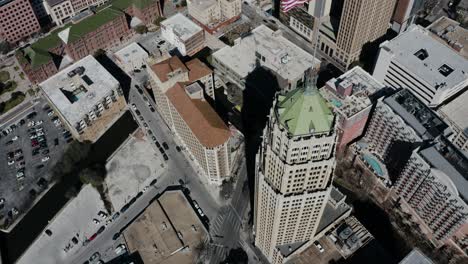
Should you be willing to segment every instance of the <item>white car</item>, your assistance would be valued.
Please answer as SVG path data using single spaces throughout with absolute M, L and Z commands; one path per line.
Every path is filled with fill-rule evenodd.
M 324 251 L 324 250 L 321 244 L 317 241 L 315 241 L 314 244 L 316 246 L 320 253 L 323 253 Z
M 37 134 L 37 136 L 42 136 L 45 134 L 41 131 L 38 131 Z
M 199 214 L 201 217 L 205 216 L 202 210 L 200 209 L 202 208 L 198 208 L 197 210 Z
M 24 172 L 23 171 L 19 171 L 18 173 L 17 171 L 16 177 L 19 178 L 23 177 L 24 176 Z
M 43 122 L 44 121 L 40 120 L 36 122 L 35 123 L 36 126 L 42 124 Z
M 119 255 L 125 253 L 127 250 L 125 245 L 124 244 L 120 244 L 120 245 L 116 247 L 115 252 L 115 253 Z
M 197 202 L 194 200 L 193 203 L 195 208 L 198 209 L 200 208 Z
M 18 136 L 14 136 L 12 139 L 12 141 L 15 141 L 19 139 L 19 137 Z
M 46 156 L 42 158 L 41 161 L 44 162 L 48 161 L 50 158 L 49 156 Z
M 27 126 L 30 127 L 35 125 L 35 122 L 34 121 L 30 121 Z
M 52 110 L 51 109 L 48 113 L 49 118 L 50 117 L 54 115 L 54 111 Z
M 8 165 L 13 165 L 15 162 L 15 160 L 11 159 L 13 160 L 9 160 L 8 163 Z
M 143 188 L 142 191 L 143 193 L 147 191 L 148 187 L 149 186 L 147 186 Z
M 97 219 L 93 219 L 93 222 L 97 225 L 101 222 Z
M 133 110 L 137 110 L 137 108 L 135 104 L 132 104 L 132 108 Z

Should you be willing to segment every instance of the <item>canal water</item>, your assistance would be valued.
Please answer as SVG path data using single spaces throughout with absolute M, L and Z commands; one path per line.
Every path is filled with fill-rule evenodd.
M 16 226 L 10 233 L 6 233 L 0 232 L 0 249 L 2 256 L 2 263 L 6 264 L 10 263 L 14 263 L 29 246 L 45 227 L 48 223 L 55 215 L 68 201 L 63 194 L 74 184 L 78 182 L 62 181 L 51 188 L 43 197 Z M 133 119 L 132 115 L 127 111 L 97 142 L 93 144 L 89 157 L 90 163 L 104 163 L 109 156 L 116 150 L 129 135 L 135 131 L 138 126 Z

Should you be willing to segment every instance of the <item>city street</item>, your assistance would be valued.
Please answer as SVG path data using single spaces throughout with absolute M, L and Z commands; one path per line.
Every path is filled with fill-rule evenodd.
M 120 232 L 149 205 L 150 201 L 170 185 L 179 185 L 179 178 L 185 182 L 185 187 L 189 189 L 191 198 L 196 201 L 210 220 L 216 216 L 220 206 L 208 193 L 208 189 L 183 154 L 175 149 L 176 144 L 173 138 L 174 137 L 156 111 L 152 113 L 147 103 L 142 97 L 150 98 L 146 91 L 141 95 L 134 86 L 136 84 L 143 88 L 143 83 L 132 81 L 132 87 L 129 94 L 129 105 L 135 104 L 138 110 L 141 114 L 149 127 L 159 142 L 167 142 L 169 149 L 165 151 L 169 158 L 166 162 L 169 170 L 159 178 L 158 182 L 144 193 L 123 213 L 113 222 L 109 224 L 103 232 L 87 245 L 77 250 L 75 254 L 69 258 L 70 262 L 80 264 L 91 257 L 96 252 L 100 252 L 102 256 L 106 252 L 113 253 L 114 242 L 112 238 L 115 234 Z M 149 98 L 150 105 L 155 108 L 154 102 Z M 138 121 L 138 115 L 132 110 L 135 117 Z M 107 261 L 110 259 L 102 259 Z

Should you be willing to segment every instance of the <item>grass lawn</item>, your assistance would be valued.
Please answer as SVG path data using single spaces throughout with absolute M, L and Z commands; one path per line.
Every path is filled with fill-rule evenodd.
M 9 81 L 4 84 L 0 86 L 0 95 L 1 95 L 7 92 L 11 92 L 15 90 L 17 86 L 17 83 L 13 81 Z
M 6 113 L 8 111 L 18 105 L 24 101 L 25 97 L 24 93 L 18 92 L 19 93 L 15 93 L 14 92 L 15 96 L 12 96 L 8 101 L 0 103 L 0 114 Z
M 0 82 L 6 82 L 10 79 L 10 75 L 9 72 L 5 71 L 0 71 Z

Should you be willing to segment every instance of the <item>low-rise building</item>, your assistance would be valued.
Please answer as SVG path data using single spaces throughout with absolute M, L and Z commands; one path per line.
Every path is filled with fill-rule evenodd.
M 231 23 L 240 18 L 241 12 L 241 0 L 187 0 L 188 8 L 188 12 L 191 17 L 209 32 L 212 33 L 218 29 L 223 26 Z
M 432 261 L 417 248 L 414 248 L 411 252 L 406 255 L 404 259 L 399 262 L 399 264 L 434 264 L 434 262 Z
M 464 93 L 458 96 L 453 100 L 441 106 L 438 110 L 438 112 L 442 119 L 452 128 L 453 134 L 450 139 L 458 148 L 468 154 L 468 91 L 465 91 Z
M 196 59 L 186 64 L 182 63 L 178 57 L 173 57 L 150 66 L 150 83 L 154 93 L 157 107 L 164 120 L 180 139 L 204 173 L 209 183 L 220 184 L 231 175 L 230 131 L 208 102 L 205 100 L 202 85 L 206 87 L 208 83 L 213 83 L 211 70 Z
M 447 17 L 441 17 L 426 28 L 433 34 L 431 34 L 435 39 L 449 47 L 458 53 L 466 59 L 468 59 L 468 29 L 463 28 L 460 23 Z
M 124 39 L 128 38 L 132 33 L 129 27 L 126 14 L 118 9 L 110 6 L 100 10 L 95 14 L 87 17 L 74 23 L 70 23 L 63 27 L 55 30 L 45 37 L 40 39 L 34 43 L 18 50 L 16 54 L 19 63 L 31 82 L 37 83 L 41 82 L 56 73 L 68 63 L 74 60 L 78 60 L 100 49 L 104 49 L 120 43 Z
M 324 87 L 320 90 L 323 96 L 332 106 L 337 115 L 338 133 L 338 139 L 337 152 L 343 152 L 348 144 L 362 135 L 372 109 L 373 103 L 370 98 L 374 94 L 384 87 L 383 85 L 376 80 L 368 73 L 361 68 L 357 66 L 337 78 L 333 78 L 328 81 Z
M 189 56 L 193 55 L 205 47 L 205 34 L 203 29 L 192 21 L 180 13 L 174 15 L 161 22 L 161 34 L 163 38 L 176 47 L 182 56 L 189 55 Z
M 126 102 L 119 83 L 93 56 L 87 56 L 61 71 L 40 84 L 45 97 L 58 115 L 62 123 L 66 125 L 67 129 L 71 132 L 74 137 L 81 141 L 88 140 L 94 142 L 120 117 L 126 106 Z
M 306 39 L 311 42 L 313 42 L 313 33 L 315 22 L 315 18 L 303 9 L 298 7 L 295 7 L 288 11 L 289 19 L 289 27 Z
M 217 74 L 222 76 L 226 81 L 236 84 L 241 90 L 245 89 L 246 80 L 250 73 L 254 71 L 258 66 L 262 66 L 274 72 L 277 78 L 280 88 L 285 91 L 289 91 L 302 86 L 304 83 L 306 73 L 311 69 L 318 69 L 320 61 L 285 38 L 282 34 L 280 30 L 274 31 L 264 25 L 260 25 L 249 34 L 236 40 L 233 46 L 227 46 L 213 53 L 213 64 Z
M 30 1 L 26 0 L 0 0 L 0 39 L 3 39 L 10 43 L 16 43 L 28 37 L 32 34 L 40 30 L 40 26 L 37 18 L 32 8 Z
M 208 238 L 208 232 L 187 199 L 181 191 L 165 191 L 161 196 L 150 204 L 141 215 L 136 218 L 123 232 L 126 241 L 130 252 L 138 252 L 144 263 L 178 264 L 183 263 L 195 263 L 198 257 L 196 247 Z
M 118 51 L 114 53 L 114 57 L 119 65 L 125 72 L 129 73 L 136 69 L 140 69 L 144 64 L 145 66 L 149 56 L 146 50 L 141 47 L 138 43 L 132 41 L 132 43 Z
M 377 61 L 374 69 L 373 76 L 379 81 L 384 84 L 394 88 L 405 88 L 410 90 L 421 100 L 427 105 L 434 108 L 453 97 L 468 85 L 468 60 L 461 56 L 451 48 L 434 39 L 431 35 L 430 31 L 417 25 L 413 25 L 406 31 L 390 41 L 386 41 L 381 44 Z

